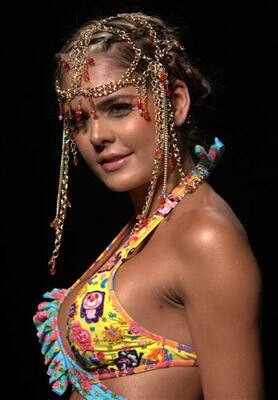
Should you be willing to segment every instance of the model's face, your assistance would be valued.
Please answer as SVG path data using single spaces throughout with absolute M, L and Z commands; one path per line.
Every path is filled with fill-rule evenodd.
M 94 99 L 97 119 L 89 112 L 89 99 L 82 99 L 82 120 L 74 122 L 72 126 L 73 137 L 81 154 L 95 175 L 109 188 L 114 191 L 127 191 L 143 185 L 150 181 L 154 163 L 155 141 L 155 112 L 152 95 L 148 95 L 148 105 L 150 121 L 146 121 L 139 113 L 135 101 L 137 96 L 135 87 L 130 86 L 121 89 L 109 95 Z M 91 79 L 90 85 L 97 86 L 113 80 L 118 80 L 126 69 L 116 69 L 110 61 L 100 56 L 94 56 L 95 64 L 89 71 Z M 112 154 L 129 155 L 116 165 L 99 163 L 101 157 Z M 78 101 L 75 99 L 71 102 L 75 111 Z

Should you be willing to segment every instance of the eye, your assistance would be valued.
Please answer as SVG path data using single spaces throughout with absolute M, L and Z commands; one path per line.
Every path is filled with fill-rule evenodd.
M 81 130 L 82 130 L 86 129 L 87 125 L 87 120 L 89 119 L 89 115 L 87 113 L 83 112 L 81 118 L 82 119 L 77 120 L 75 115 L 73 113 L 73 116 L 71 120 L 69 120 L 69 126 L 71 131 L 74 132 L 78 132 Z
M 109 114 L 115 115 L 118 116 L 126 115 L 135 107 L 133 104 L 127 103 L 116 103 L 112 105 L 111 105 L 109 109 Z

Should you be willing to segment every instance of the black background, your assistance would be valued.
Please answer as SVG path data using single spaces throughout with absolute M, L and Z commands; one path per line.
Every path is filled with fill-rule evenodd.
M 57 276 L 49 276 L 47 265 L 54 241 L 53 233 L 49 226 L 55 212 L 60 157 L 61 131 L 57 116 L 57 105 L 52 80 L 55 54 L 73 30 L 89 19 L 123 12 L 138 11 L 159 15 L 169 23 L 183 28 L 183 44 L 187 48 L 192 60 L 204 73 L 214 77 L 217 97 L 216 109 L 206 118 L 206 128 L 213 136 L 217 136 L 226 144 L 226 150 L 219 165 L 213 173 L 210 182 L 217 192 L 229 203 L 244 225 L 264 278 L 263 324 L 263 341 L 267 399 L 275 399 L 275 361 L 277 357 L 277 329 L 274 324 L 277 319 L 275 288 L 277 228 L 277 130 L 276 125 L 277 109 L 277 10 L 273 2 L 205 1 L 178 2 L 173 0 L 158 5 L 142 1 L 62 1 L 27 2 L 10 2 L 3 11 L 1 27 L 2 33 L 2 90 L 1 122 L 3 188 L 2 222 L 3 298 L 2 306 L 4 311 L 2 347 L 4 351 L 2 362 L 8 376 L 1 380 L 3 389 L 8 380 L 9 398 L 54 399 L 59 397 L 51 393 L 32 318 L 44 292 L 53 288 L 69 287 L 88 267 L 126 222 L 132 212 L 128 197 L 125 193 L 110 192 L 97 181 L 82 160 L 77 169 L 71 169 L 69 196 L 73 206 L 66 221 Z

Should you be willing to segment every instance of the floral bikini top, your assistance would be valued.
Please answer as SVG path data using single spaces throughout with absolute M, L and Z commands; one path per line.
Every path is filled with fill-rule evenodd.
M 50 292 L 44 293 L 43 298 L 51 300 L 39 304 L 37 312 L 33 318 L 45 358 L 45 364 L 49 366 L 47 372 L 50 376 L 50 382 L 53 391 L 60 395 L 64 394 L 70 381 L 72 385 L 72 390 L 77 389 L 86 400 L 99 399 L 125 399 L 107 388 L 101 381 L 108 378 L 117 377 L 173 366 L 198 366 L 196 353 L 190 345 L 169 340 L 145 329 L 134 320 L 121 305 L 114 291 L 114 278 L 117 271 L 124 261 L 147 236 L 179 202 L 185 195 L 185 186 L 181 181 L 167 197 L 165 204 L 160 206 L 148 219 L 146 224 L 128 238 L 115 254 L 111 256 L 105 264 L 105 268 L 98 271 L 84 284 L 71 305 L 67 322 L 67 338 L 71 347 L 73 357 L 69 356 L 63 346 L 58 326 L 58 315 L 59 309 L 66 296 L 80 283 L 82 277 L 75 282 L 69 289 L 54 289 Z M 199 165 L 203 167 L 206 177 L 219 160 L 225 148 L 219 139 L 215 137 L 215 144 L 211 146 L 208 154 L 202 146 L 195 146 L 195 152 L 200 159 Z M 105 256 L 114 243 L 118 241 L 130 227 L 130 220 L 90 267 L 86 274 Z M 194 177 L 195 169 L 186 178 Z

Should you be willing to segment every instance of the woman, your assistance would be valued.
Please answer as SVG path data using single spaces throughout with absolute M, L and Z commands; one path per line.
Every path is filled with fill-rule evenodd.
M 194 110 L 210 92 L 209 82 L 190 63 L 173 30 L 158 18 L 138 13 L 116 15 L 103 20 L 90 22 L 70 38 L 58 56 L 58 66 L 55 84 L 60 106 L 59 118 L 63 121 L 63 143 L 56 217 L 51 225 L 56 232 L 55 247 L 49 263 L 51 274 L 55 271 L 67 207 L 68 163 L 70 150 L 73 155 L 73 163 L 77 165 L 77 149 L 99 179 L 112 191 L 128 191 L 134 207 L 134 215 L 112 242 L 84 274 L 68 289 L 55 289 L 43 295 L 48 301 L 41 303 L 34 319 L 46 361 L 53 391 L 62 395 L 68 387 L 72 388 L 71 400 L 90 399 L 262 399 L 263 391 L 259 320 L 261 277 L 244 228 L 230 207 L 212 188 L 206 180 L 221 156 L 224 146 L 217 137 L 207 153 L 203 146 L 196 144 Z

